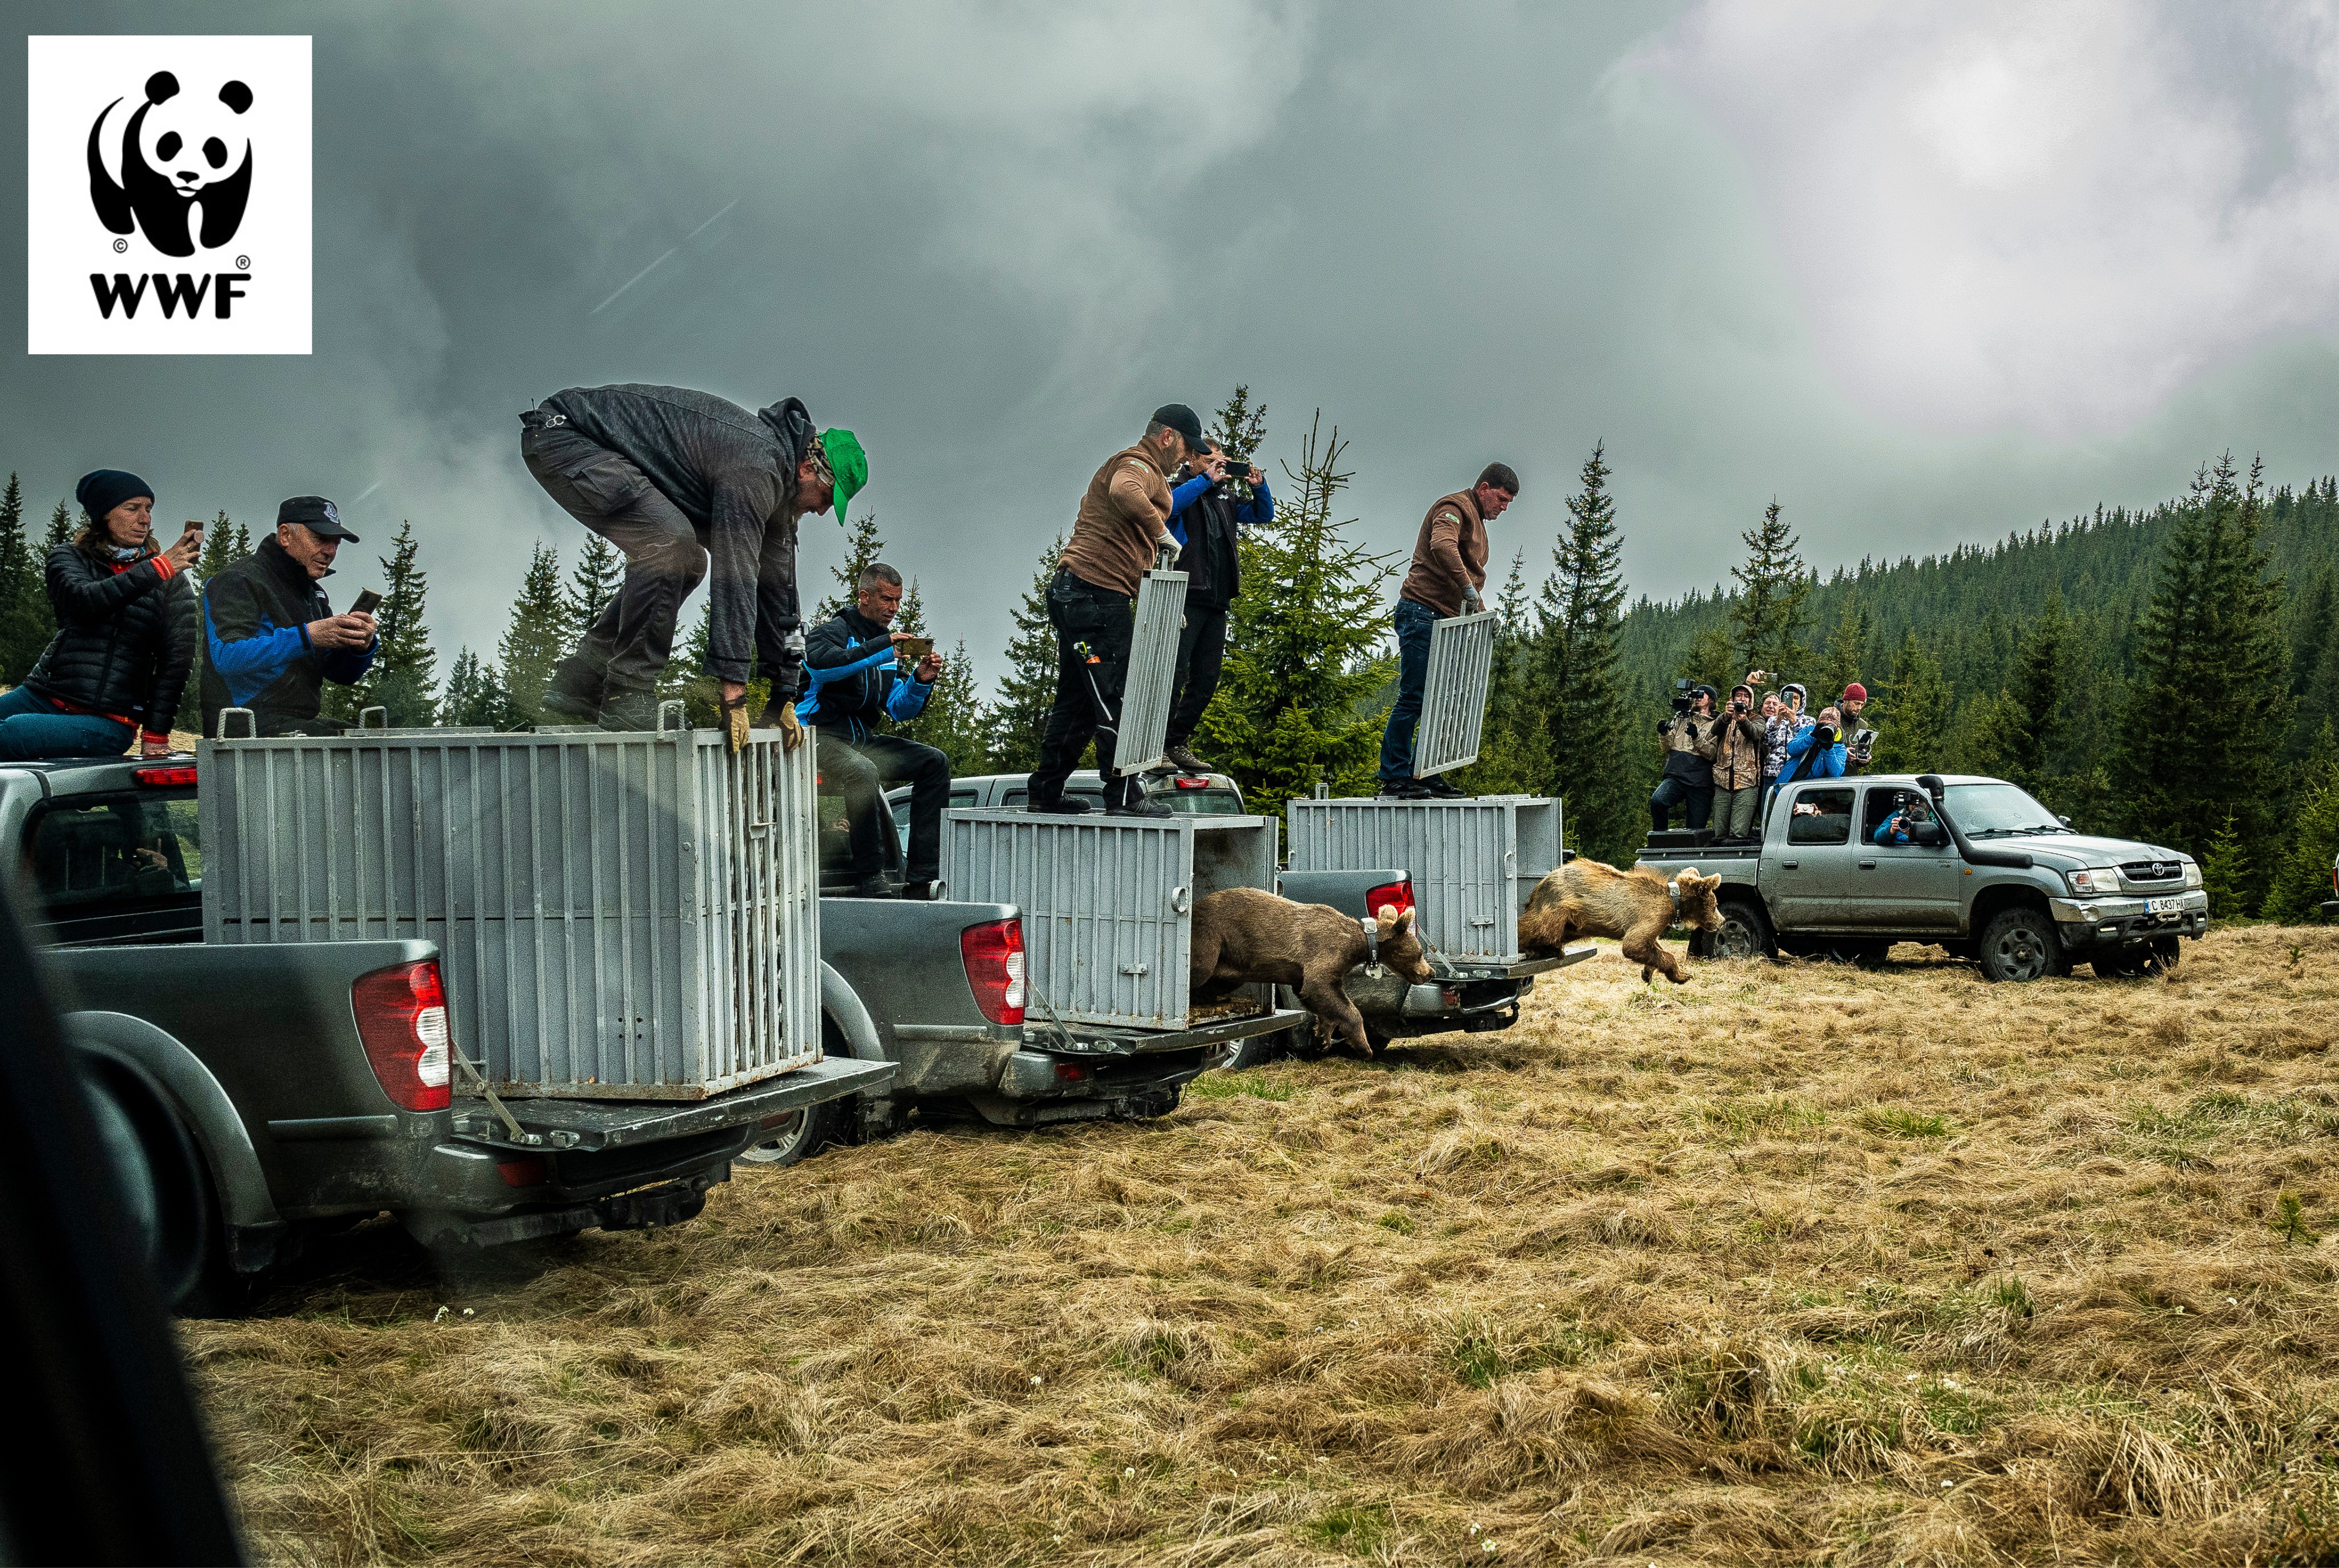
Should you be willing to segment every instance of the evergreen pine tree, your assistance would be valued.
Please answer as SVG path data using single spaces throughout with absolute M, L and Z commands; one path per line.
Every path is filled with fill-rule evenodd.
M 2291 605 L 2291 689 L 2297 709 L 2288 752 L 2295 758 L 2305 755 L 2325 726 L 2339 719 L 2339 692 L 2332 684 L 2339 678 L 2339 568 L 2327 560 L 2309 577 L 2306 587 Z
M 51 514 L 43 545 L 43 555 L 58 546 L 70 543 L 78 530 L 78 525 L 70 509 L 67 500 L 60 499 Z
M 1630 856 L 1634 790 L 1639 776 L 1627 761 L 1632 754 L 1616 646 L 1625 591 L 1621 568 L 1622 544 L 1602 442 L 1582 466 L 1579 491 L 1566 499 L 1569 529 L 1554 551 L 1554 570 L 1543 591 L 1536 680 L 1532 695 L 1544 713 L 1549 787 L 1563 802 L 1562 814 L 1568 837 L 1580 853 L 1612 863 Z
M 1837 698 L 1851 682 L 1864 681 L 1869 670 L 1870 626 L 1866 607 L 1856 587 L 1844 594 L 1842 609 L 1830 633 L 1814 685 L 1814 703 L 1823 705 Z M 1749 668 L 1766 667 L 1750 664 Z
M 231 528 L 229 517 L 222 508 L 206 528 L 203 545 L 196 565 L 196 576 L 206 582 L 250 554 L 248 531 L 238 526 Z
M 615 597 L 623 576 L 624 558 L 609 541 L 589 530 L 572 571 L 565 602 L 569 622 L 579 636 L 598 619 Z
M 2263 871 L 2275 861 L 2284 792 L 2281 759 L 2292 719 L 2287 647 L 2281 627 L 2282 581 L 2272 575 L 2259 539 L 2266 507 L 2256 465 L 2244 482 L 2228 453 L 2201 470 L 2161 553 L 2147 607 L 2137 631 L 2124 722 L 2117 732 L 2112 772 L 2131 834 L 2203 855 L 2222 832 L 2233 838 L 2241 909 L 2254 908 L 2264 889 Z
M 998 698 L 990 707 L 989 770 L 1000 773 L 1027 772 L 1038 765 L 1041 739 L 1054 695 L 1058 661 L 1054 631 L 1046 608 L 1046 592 L 1067 541 L 1061 534 L 1041 553 L 1033 582 L 1012 614 L 1014 631 L 1006 650 L 1008 671 L 1000 683 Z
M 514 716 L 519 725 L 532 725 L 543 721 L 543 699 L 555 663 L 567 652 L 573 636 L 558 573 L 557 554 L 550 545 L 537 543 L 507 630 L 498 645 L 498 658 L 511 699 Z
M 1300 469 L 1284 468 L 1296 493 L 1278 504 L 1274 523 L 1248 529 L 1240 542 L 1243 579 L 1276 589 L 1245 594 L 1234 600 L 1222 684 L 1202 723 L 1214 757 L 1241 784 L 1249 810 L 1279 818 L 1285 802 L 1327 781 L 1337 794 L 1358 793 L 1371 787 L 1377 760 L 1381 721 L 1364 705 L 1389 677 L 1393 659 L 1381 653 L 1381 586 L 1393 573 L 1385 561 L 1346 536 L 1353 519 L 1336 519 L 1334 505 L 1351 476 L 1338 467 L 1345 446 L 1335 429 L 1323 435 L 1319 412 L 1302 445 Z
M 17 476 L 12 472 L 0 499 L 0 685 L 15 685 L 30 671 L 46 643 L 48 622 L 44 564 L 24 534 L 22 494 Z
M 1742 670 L 1762 669 L 1784 679 L 1801 667 L 1810 655 L 1800 640 L 1812 581 L 1799 554 L 1800 541 L 1781 517 L 1781 506 L 1775 498 L 1766 508 L 1762 523 L 1741 535 L 1750 552 L 1744 563 L 1731 569 L 1740 589 L 1730 614 L 1737 658 L 1722 661 Z M 1813 693 L 1814 705 L 1832 699 L 1836 692 Z
M 1870 707 L 1880 733 L 1870 771 L 1877 773 L 1921 773 L 1936 771 L 1946 765 L 1952 697 L 1937 660 L 1912 626 L 1905 633 L 1883 693 Z
M 435 656 L 426 622 L 427 574 L 417 564 L 418 543 L 412 536 L 410 521 L 404 520 L 392 540 L 393 555 L 380 558 L 387 587 L 375 616 L 380 645 L 366 678 L 357 688 L 327 688 L 352 692 L 349 701 L 353 711 L 374 705 L 383 706 L 391 725 L 410 726 L 429 725 L 437 713 Z
M 685 722 L 690 728 L 715 728 L 722 725 L 719 685 L 707 670 L 711 651 L 712 593 L 703 602 L 701 613 L 677 655 L 668 662 L 667 671 L 679 673 L 678 687 L 671 694 L 661 687 L 661 701 L 678 696 L 685 702 Z M 750 718 L 760 716 L 760 708 L 752 705 L 755 697 L 750 689 Z
M 462 647 L 449 672 L 439 710 L 438 723 L 448 725 L 485 726 L 500 731 L 517 728 L 508 694 L 495 666 L 482 661 L 470 648 Z
M 2322 902 L 2334 897 L 2333 867 L 2339 855 L 2339 734 L 2328 724 L 2320 733 L 2313 761 L 2306 766 L 2298 796 L 2301 803 L 2280 849 L 2262 912 L 2266 918 L 2288 923 L 2310 923 L 2318 918 Z
M 2066 687 L 2065 660 L 2069 625 L 2059 593 L 2050 592 L 2045 610 L 2019 643 L 2006 690 L 2001 716 L 2008 726 L 2005 738 L 2005 776 L 2043 798 L 2049 794 L 2049 756 L 2061 723 Z
M 2222 824 L 2211 833 L 2200 860 L 2209 914 L 2213 919 L 2232 919 L 2245 916 L 2253 906 L 2248 893 L 2251 879 L 2248 849 L 2236 827 L 2236 814 L 2229 812 Z
M 953 775 L 983 772 L 986 721 L 970 659 L 962 638 L 954 652 L 937 648 L 943 662 L 920 716 L 894 727 L 905 737 L 941 750 L 950 760 Z M 931 636 L 917 582 L 913 577 L 907 587 L 892 628 L 923 637 Z
M 1267 408 L 1264 402 L 1254 409 L 1250 406 L 1247 384 L 1238 384 L 1229 399 L 1216 410 L 1209 434 L 1235 463 L 1254 463 L 1265 439 Z

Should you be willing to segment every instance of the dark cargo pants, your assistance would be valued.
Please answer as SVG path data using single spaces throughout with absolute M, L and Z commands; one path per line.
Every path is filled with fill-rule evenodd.
M 1060 651 L 1055 695 L 1042 739 L 1039 767 L 1029 776 L 1029 799 L 1037 805 L 1056 800 L 1092 737 L 1108 807 L 1121 803 L 1134 782 L 1117 779 L 1112 771 L 1121 697 L 1133 635 L 1133 598 L 1116 591 L 1089 584 L 1060 566 L 1047 593 L 1047 606 Z
M 898 780 L 912 784 L 909 832 L 904 854 L 904 879 L 912 883 L 937 879 L 942 815 L 948 798 L 952 770 L 943 752 L 900 735 L 879 734 L 851 741 L 830 728 L 814 726 L 817 738 L 815 757 L 824 792 L 842 796 L 846 810 L 851 852 L 851 873 L 857 879 L 879 874 L 884 863 L 878 806 L 883 784 Z
M 1228 607 L 1188 605 L 1185 613 L 1186 624 L 1180 636 L 1176 674 L 1178 685 L 1167 730 L 1167 745 L 1182 745 L 1191 739 L 1219 685 L 1224 658 L 1229 612 Z
M 631 460 L 565 426 L 549 424 L 540 409 L 523 415 L 522 457 L 538 483 L 577 520 L 617 547 L 627 562 L 619 589 L 594 625 L 586 629 L 577 648 L 556 667 L 549 692 L 558 706 L 589 720 L 607 703 L 625 696 L 646 702 L 670 657 L 681 604 L 706 575 L 709 558 L 694 525 Z

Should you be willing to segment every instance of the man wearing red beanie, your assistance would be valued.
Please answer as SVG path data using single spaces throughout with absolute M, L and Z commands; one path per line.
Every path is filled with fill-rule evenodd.
M 1836 705 L 1842 717 L 1841 738 L 1846 748 L 1846 776 L 1860 774 L 1870 759 L 1879 731 L 1861 721 L 1860 715 L 1869 697 L 1865 685 L 1855 680 L 1847 685 Z

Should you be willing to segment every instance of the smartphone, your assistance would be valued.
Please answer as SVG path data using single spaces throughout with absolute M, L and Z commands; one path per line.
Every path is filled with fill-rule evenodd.
M 895 644 L 896 652 L 912 665 L 923 660 L 932 653 L 933 646 L 933 639 L 923 637 L 912 637 Z
M 184 523 L 183 533 L 200 536 L 203 531 L 206 525 L 200 519 L 189 519 Z
M 375 590 L 368 589 L 360 592 L 350 606 L 350 613 L 372 615 L 382 601 L 383 596 Z

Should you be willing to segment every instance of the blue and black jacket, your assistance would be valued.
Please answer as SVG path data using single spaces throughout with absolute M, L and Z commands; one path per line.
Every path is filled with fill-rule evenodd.
M 318 716 L 323 681 L 356 685 L 370 667 L 379 643 L 361 650 L 315 648 L 308 639 L 307 624 L 333 615 L 323 587 L 271 537 L 250 556 L 212 577 L 203 587 L 204 666 L 202 687 L 203 734 L 215 735 L 219 711 L 232 705 L 253 708 L 262 735 L 290 734 Z
M 874 735 L 881 720 L 908 721 L 922 713 L 932 688 L 900 668 L 889 630 L 851 608 L 816 626 L 806 635 L 804 662 L 807 677 L 807 693 L 795 705 L 801 723 L 837 731 L 841 739 L 862 740 Z

